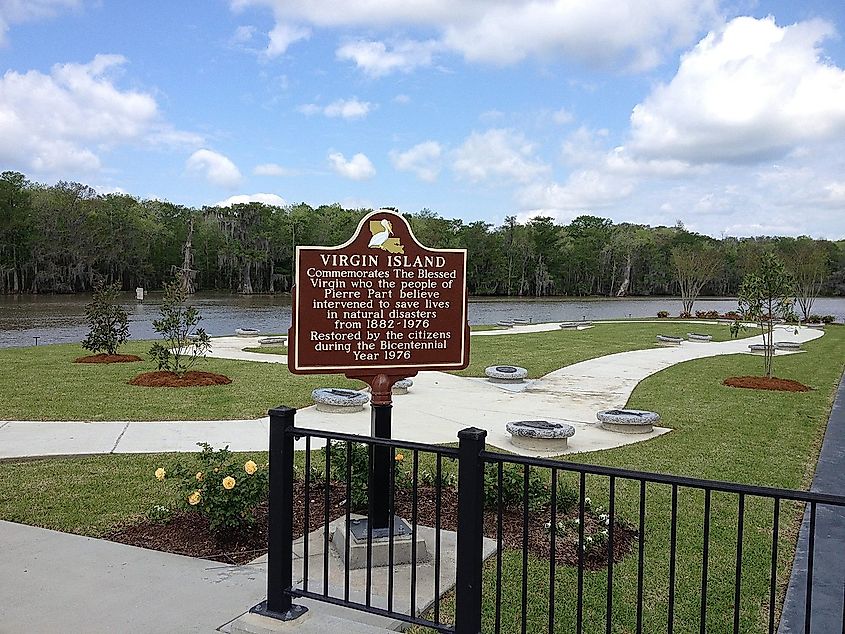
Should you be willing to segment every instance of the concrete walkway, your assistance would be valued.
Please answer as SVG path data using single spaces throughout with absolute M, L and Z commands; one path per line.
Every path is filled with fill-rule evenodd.
M 845 568 L 842 563 L 845 552 L 845 508 L 818 504 L 816 515 L 811 620 L 810 632 L 805 632 L 804 627 L 808 564 L 809 505 L 806 509 L 796 546 L 796 552 L 789 584 L 783 608 L 778 634 L 825 634 L 843 631 L 845 620 Z M 841 495 L 845 494 L 845 414 L 845 375 L 842 376 L 830 416 L 811 489 L 813 491 Z
M 431 443 L 455 442 L 459 429 L 474 425 L 488 430 L 488 444 L 529 455 L 557 455 L 561 452 L 542 453 L 519 450 L 511 444 L 504 424 L 512 419 L 539 418 L 572 424 L 577 429 L 566 453 L 598 450 L 646 440 L 668 432 L 669 428 L 657 428 L 650 434 L 621 434 L 605 431 L 595 424 L 595 412 L 604 409 L 624 407 L 634 388 L 643 379 L 674 364 L 693 359 L 727 354 L 748 353 L 748 343 L 759 341 L 758 337 L 708 343 L 685 342 L 679 347 L 659 347 L 610 355 L 568 366 L 514 389 L 480 379 L 468 378 L 437 372 L 420 372 L 409 394 L 394 398 L 394 438 Z M 0 421 L 0 458 L 89 453 L 141 453 L 197 450 L 196 442 L 207 442 L 215 446 L 229 445 L 235 451 L 267 450 L 268 418 L 252 420 L 141 422 L 64 422 Z M 370 410 L 348 414 L 327 414 L 310 407 L 298 411 L 296 421 L 301 426 L 366 435 L 370 432 Z M 243 352 L 240 348 L 253 345 L 249 339 L 233 337 L 214 340 L 215 354 L 226 354 L 228 358 L 286 363 L 286 356 Z M 796 335 L 793 329 L 776 329 L 775 340 L 806 342 L 823 335 L 823 331 L 801 327 Z

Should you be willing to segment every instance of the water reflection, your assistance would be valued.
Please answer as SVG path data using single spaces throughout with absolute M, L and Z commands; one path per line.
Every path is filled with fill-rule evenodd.
M 534 322 L 612 319 L 623 319 L 633 317 L 655 317 L 658 310 L 666 310 L 675 315 L 682 309 L 678 298 L 573 299 L 569 298 L 523 299 L 470 299 L 469 320 L 471 324 L 494 324 L 500 320 L 518 317 L 531 318 Z M 91 300 L 89 295 L 49 295 L 45 296 L 0 296 L 0 347 L 32 345 L 37 335 L 41 344 L 82 341 L 87 331 L 84 315 L 85 304 Z M 196 294 L 192 299 L 203 317 L 202 324 L 212 336 L 234 334 L 236 328 L 256 328 L 265 333 L 285 333 L 289 327 L 291 309 L 289 296 L 244 296 L 224 294 Z M 126 293 L 122 301 L 129 312 L 131 336 L 135 339 L 155 338 L 151 323 L 157 317 L 161 294 L 152 293 L 142 302 L 135 301 L 134 294 Z M 845 298 L 819 298 L 814 306 L 814 313 L 835 315 L 840 322 L 845 318 Z M 694 307 L 698 310 L 716 310 L 723 312 L 736 308 L 736 300 L 728 298 L 699 299 Z

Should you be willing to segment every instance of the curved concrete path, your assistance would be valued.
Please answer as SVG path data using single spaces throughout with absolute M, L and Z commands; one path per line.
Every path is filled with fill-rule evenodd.
M 756 337 L 709 343 L 684 343 L 680 346 L 618 353 L 571 365 L 515 389 L 481 379 L 466 378 L 438 372 L 419 373 L 409 394 L 394 398 L 393 434 L 395 438 L 430 443 L 455 442 L 459 430 L 472 425 L 488 430 L 488 443 L 518 453 L 533 455 L 558 455 L 562 452 L 529 452 L 512 446 L 504 424 L 510 420 L 542 418 L 572 424 L 577 428 L 566 453 L 605 449 L 653 438 L 670 430 L 658 427 L 650 434 L 625 435 L 606 431 L 596 424 L 595 413 L 603 409 L 624 407 L 634 388 L 642 379 L 679 362 L 724 354 L 748 353 L 748 346 Z M 197 450 L 196 442 L 207 442 L 215 446 L 229 445 L 235 451 L 267 450 L 268 418 L 252 420 L 141 422 L 62 422 L 0 421 L 0 458 L 87 453 L 142 453 Z M 349 414 L 325 414 L 309 406 L 298 411 L 296 421 L 301 426 L 366 435 L 370 434 L 370 410 Z M 243 352 L 242 348 L 255 345 L 250 339 L 233 337 L 213 339 L 213 356 L 286 364 L 286 356 Z M 775 340 L 807 342 L 823 335 L 823 331 L 800 327 L 796 335 L 793 329 L 776 329 Z M 485 331 L 506 334 L 532 331 L 528 325 L 515 330 Z M 550 325 L 534 324 L 550 330 Z

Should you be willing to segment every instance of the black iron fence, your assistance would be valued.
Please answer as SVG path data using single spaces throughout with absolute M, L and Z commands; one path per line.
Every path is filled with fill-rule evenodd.
M 800 604 L 800 613 L 782 633 L 845 632 L 845 554 L 816 523 L 821 510 L 827 522 L 845 521 L 845 496 L 753 486 L 497 453 L 485 450 L 485 431 L 471 428 L 458 432 L 458 448 L 360 436 L 295 427 L 293 409 L 271 410 L 268 599 L 256 611 L 288 620 L 301 614 L 296 598 L 313 599 L 446 632 L 573 632 L 583 634 L 622 632 L 653 633 L 776 632 L 796 545 L 806 550 L 800 584 L 789 587 L 791 605 Z M 378 451 L 387 452 L 393 465 L 387 482 L 375 487 L 373 465 Z M 385 491 L 389 518 L 402 517 L 381 527 L 368 525 L 367 518 L 377 517 L 375 491 Z M 295 457 L 294 439 L 303 439 L 305 453 Z M 818 567 L 816 553 L 824 553 L 823 570 Z M 813 601 L 821 587 L 825 599 Z

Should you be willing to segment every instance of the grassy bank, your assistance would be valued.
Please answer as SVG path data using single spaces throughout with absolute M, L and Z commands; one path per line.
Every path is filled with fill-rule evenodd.
M 116 364 L 74 364 L 72 359 L 87 354 L 79 345 L 62 344 L 21 348 L 0 349 L 0 420 L 192 420 L 254 418 L 264 416 L 269 408 L 282 404 L 299 407 L 311 404 L 310 393 L 317 387 L 362 387 L 362 383 L 346 379 L 341 375 L 293 376 L 284 365 L 208 358 L 199 362 L 194 369 L 222 374 L 232 378 L 232 384 L 225 386 L 189 388 L 149 388 L 128 385 L 128 381 L 138 374 L 156 369 L 151 361 Z M 712 334 L 716 341 L 729 337 L 728 326 L 706 326 L 699 324 L 664 324 L 622 323 L 603 324 L 587 330 L 472 337 L 470 368 L 457 374 L 468 376 L 484 376 L 484 368 L 492 364 L 511 363 L 526 367 L 533 378 L 573 363 L 611 353 L 655 347 L 655 334 L 684 335 L 692 329 Z M 121 352 L 146 357 L 151 342 L 138 341 L 122 346 Z M 286 347 L 249 348 L 254 352 L 286 354 Z
M 311 404 L 310 394 L 314 388 L 327 386 L 360 388 L 364 384 L 336 375 L 293 376 L 284 365 L 208 358 L 197 363 L 194 369 L 222 374 L 232 378 L 232 384 L 224 386 L 188 388 L 152 388 L 128 385 L 128 381 L 140 373 L 155 370 L 154 364 L 146 359 L 150 342 L 133 342 L 121 347 L 121 353 L 141 355 L 145 362 L 108 364 L 74 364 L 74 358 L 88 354 L 78 345 L 65 344 L 0 350 L 0 420 L 201 420 L 255 418 L 264 416 L 269 408 L 283 404 L 299 408 Z
M 830 327 L 822 338 L 805 344 L 806 353 L 775 358 L 775 375 L 808 384 L 814 390 L 804 393 L 763 392 L 724 387 L 724 377 L 761 374 L 762 358 L 742 355 L 705 358 L 673 366 L 642 381 L 633 392 L 628 406 L 659 411 L 672 432 L 656 439 L 610 450 L 566 457 L 573 461 L 788 488 L 805 488 L 809 484 L 837 383 L 845 360 L 845 327 Z M 0 477 L 8 494 L 0 498 L 0 518 L 95 535 L 144 513 L 152 504 L 163 503 L 160 487 L 153 486 L 152 472 L 166 457 L 113 455 L 96 457 L 0 462 Z M 750 497 L 746 502 L 740 624 L 741 632 L 766 632 L 772 512 L 772 503 Z M 645 577 L 644 632 L 666 632 L 668 595 L 671 490 L 666 486 L 648 485 L 645 539 Z M 703 496 L 699 491 L 679 489 L 675 610 L 675 632 L 698 632 Z M 732 632 L 734 567 L 736 554 L 737 497 L 714 493 L 711 519 L 710 570 L 710 599 L 706 632 Z M 634 632 L 637 561 L 634 553 L 614 567 L 614 604 L 612 632 Z M 504 552 L 502 632 L 518 631 L 521 611 L 521 551 Z M 561 336 L 589 334 L 604 338 L 607 325 L 578 333 L 560 332 L 473 338 L 491 346 L 485 354 L 514 353 L 513 344 L 533 338 L 562 359 L 568 351 Z M 542 631 L 547 618 L 548 562 L 529 557 L 528 631 Z M 608 574 L 602 571 L 585 574 L 585 633 L 603 631 Z M 576 570 L 557 568 L 556 632 L 574 632 Z M 778 566 L 780 602 L 789 570 L 800 509 L 787 503 L 781 509 L 781 540 Z M 638 515 L 638 483 L 618 481 L 617 515 L 635 523 Z M 488 564 L 484 577 L 484 631 L 494 629 L 495 568 Z M 606 481 L 589 478 L 587 492 L 596 504 L 607 505 Z M 628 325 L 616 335 L 650 347 L 654 332 L 634 335 Z M 537 356 L 524 358 L 531 364 L 543 361 Z M 674 334 L 661 323 L 660 333 Z M 267 366 L 253 364 L 265 373 Z

